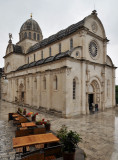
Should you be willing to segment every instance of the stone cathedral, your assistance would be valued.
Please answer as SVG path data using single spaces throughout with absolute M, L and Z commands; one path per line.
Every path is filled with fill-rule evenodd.
M 97 104 L 100 112 L 107 108 L 115 106 L 115 67 L 111 59 L 107 54 L 107 46 L 108 40 L 106 36 L 104 27 L 97 15 L 95 9 L 92 13 L 79 22 L 73 24 L 68 27 L 45 39 L 43 39 L 42 31 L 39 25 L 32 17 L 29 19 L 21 26 L 19 36 L 19 41 L 15 44 L 12 43 L 12 36 L 13 35 L 9 34 L 9 40 L 8 44 L 4 58 L 5 62 L 4 70 L 5 78 L 2 83 L 3 90 L 2 93 L 2 99 L 10 102 L 27 105 L 30 107 L 39 109 L 42 108 L 47 111 L 53 111 L 60 114 L 64 117 L 71 117 L 75 115 L 85 114 L 89 114 L 92 103 Z

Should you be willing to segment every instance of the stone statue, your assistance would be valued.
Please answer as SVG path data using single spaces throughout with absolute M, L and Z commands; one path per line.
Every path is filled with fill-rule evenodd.
M 9 33 L 9 40 L 13 39 L 12 35 L 13 34 Z

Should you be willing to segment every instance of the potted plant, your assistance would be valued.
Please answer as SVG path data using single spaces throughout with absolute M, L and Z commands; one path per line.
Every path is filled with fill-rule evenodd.
M 46 129 L 46 131 L 50 131 L 50 129 L 51 125 L 49 120 L 41 119 L 43 120 L 37 120 L 36 123 L 38 125 L 44 125 Z
M 19 106 L 18 111 L 21 115 L 22 114 L 22 110 Z
M 75 156 L 75 152 L 77 147 L 78 147 L 78 143 L 82 141 L 82 139 L 78 133 L 74 131 L 70 130 L 68 131 L 66 126 L 64 124 L 58 132 L 57 130 L 57 135 L 60 140 L 61 144 L 62 144 L 63 158 L 65 160 L 74 160 Z
M 26 115 L 26 109 L 24 107 L 23 115 Z
M 44 126 L 45 124 L 46 131 L 50 131 L 50 129 L 51 125 L 49 120 L 45 121 L 44 122 Z
M 38 115 L 38 113 L 35 113 L 34 115 L 34 113 L 30 116 L 32 117 L 32 121 L 36 121 L 36 115 Z

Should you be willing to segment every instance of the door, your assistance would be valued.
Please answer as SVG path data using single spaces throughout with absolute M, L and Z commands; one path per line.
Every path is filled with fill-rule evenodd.
M 89 109 L 91 112 L 92 108 L 93 98 L 93 94 L 89 94 L 88 97 Z

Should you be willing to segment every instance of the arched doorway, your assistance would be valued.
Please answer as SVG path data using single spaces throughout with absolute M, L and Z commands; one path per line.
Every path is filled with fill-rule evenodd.
M 100 109 L 100 87 L 99 83 L 95 80 L 94 80 L 90 83 L 88 93 L 88 99 L 89 111 L 91 111 L 92 107 L 92 102 L 94 104 L 98 104 L 98 108 Z

